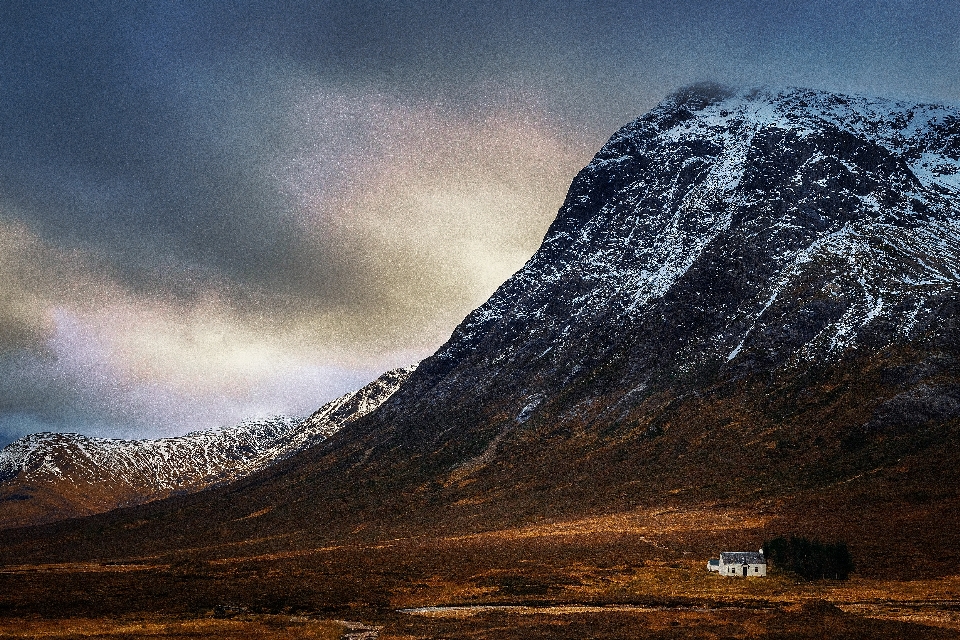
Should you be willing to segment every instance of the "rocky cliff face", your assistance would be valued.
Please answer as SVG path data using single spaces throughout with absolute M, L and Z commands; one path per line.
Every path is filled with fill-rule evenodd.
M 105 511 L 116 507 L 142 503 L 176 494 L 192 492 L 247 476 L 319 443 L 346 425 L 374 410 L 393 393 L 416 367 L 409 367 L 385 373 L 372 383 L 325 405 L 308 418 L 284 418 L 246 422 L 234 427 L 195 432 L 179 437 L 151 440 L 124 440 L 93 438 L 71 433 L 38 433 L 19 439 L 0 452 L 0 525 L 30 524 Z
M 899 394 L 935 396 L 941 421 L 958 417 L 955 387 L 942 378 L 956 362 L 958 295 L 960 291 L 960 112 L 956 108 L 845 96 L 808 90 L 733 91 L 714 86 L 696 86 L 681 91 L 616 133 L 573 181 L 566 200 L 537 253 L 482 306 L 470 314 L 442 347 L 385 406 L 369 440 L 387 450 L 398 443 L 434 460 L 435 469 L 448 469 L 487 464 L 504 439 L 519 438 L 524 425 L 550 422 L 554 432 L 589 427 L 601 431 L 626 422 L 657 432 L 652 409 L 730 381 L 780 380 L 847 365 L 918 348 L 921 361 L 897 365 L 922 369 L 910 383 L 894 384 L 890 373 L 864 410 L 875 411 L 852 427 L 897 413 L 871 405 Z
M 201 548 L 211 536 L 274 555 L 277 550 L 348 546 L 360 538 L 391 541 L 592 514 L 675 507 L 709 515 L 717 504 L 757 515 L 773 531 L 858 542 L 857 554 L 887 564 L 955 571 L 960 540 L 957 529 L 960 439 L 960 115 L 956 108 L 852 97 L 806 90 L 738 92 L 712 86 L 686 88 L 616 133 L 573 181 L 565 202 L 535 256 L 453 332 L 449 341 L 419 367 L 378 410 L 262 473 L 196 496 L 145 506 L 151 522 L 127 533 L 134 516 L 124 512 L 48 533 L 52 552 L 25 544 L 37 558 L 55 558 L 67 538 L 76 554 L 99 557 L 89 532 L 106 523 L 117 552 L 136 557 L 163 551 L 172 539 Z

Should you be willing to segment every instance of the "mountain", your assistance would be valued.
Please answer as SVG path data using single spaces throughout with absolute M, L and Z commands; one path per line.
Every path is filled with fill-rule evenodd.
M 736 91 L 703 84 L 682 90 L 613 135 L 574 180 L 537 253 L 462 324 L 375 415 L 356 423 L 304 458 L 294 477 L 322 479 L 331 495 L 376 496 L 390 512 L 416 505 L 431 527 L 463 526 L 625 509 L 644 504 L 741 504 L 779 514 L 784 529 L 822 537 L 856 539 L 877 559 L 887 536 L 902 554 L 946 567 L 960 542 L 957 531 L 943 531 L 943 514 L 960 514 L 954 461 L 960 449 L 960 110 L 951 106 L 908 103 L 801 89 Z M 275 495 L 297 502 L 301 497 L 278 476 Z M 438 504 L 455 505 L 436 519 Z
M 275 559 L 365 540 L 392 541 L 439 535 L 466 536 L 495 528 L 655 509 L 702 513 L 703 527 L 675 544 L 701 552 L 716 535 L 709 514 L 733 512 L 751 536 L 790 534 L 849 541 L 860 571 L 868 575 L 899 570 L 914 575 L 953 572 L 960 555 L 960 500 L 954 488 L 960 485 L 960 273 L 960 110 L 951 106 L 917 104 L 800 89 L 735 91 L 711 84 L 683 89 L 617 132 L 573 181 L 564 203 L 534 257 L 456 328 L 448 342 L 418 368 L 377 411 L 354 421 L 321 443 L 227 486 L 110 515 L 30 532 L 46 544 L 0 536 L 7 553 L 41 559 L 102 557 L 103 535 L 117 557 L 152 557 L 183 548 L 207 549 L 212 535 L 221 542 L 209 557 L 240 553 Z
M 245 422 L 233 427 L 193 432 L 180 437 L 151 440 L 126 440 L 94 438 L 72 433 L 40 433 L 29 435 L 7 446 L 0 454 L 0 526 L 31 524 L 102 512 L 118 507 L 139 504 L 181 493 L 193 492 L 244 477 L 319 443 L 347 424 L 373 411 L 394 392 L 416 367 L 412 366 L 385 373 L 363 388 L 328 403 L 306 419 L 279 417 L 267 420 Z
M 551 407 L 566 407 L 569 390 L 603 371 L 617 371 L 602 389 L 593 384 L 585 395 L 618 391 L 624 401 L 603 415 L 607 421 L 659 391 L 751 373 L 832 363 L 938 335 L 951 339 L 960 269 L 960 111 L 943 106 L 917 105 L 800 90 L 733 92 L 710 86 L 685 89 L 615 134 L 573 182 L 563 206 L 533 259 L 458 327 L 449 341 L 390 404 L 410 415 L 431 414 L 427 407 L 452 406 L 450 391 L 471 388 L 484 397 L 478 406 L 490 407 L 489 397 L 518 424 Z

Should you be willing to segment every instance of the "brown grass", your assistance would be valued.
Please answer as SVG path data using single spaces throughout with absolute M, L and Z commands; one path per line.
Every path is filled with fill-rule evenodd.
M 771 517 L 764 512 L 710 505 L 696 508 L 646 508 L 604 515 L 539 521 L 465 534 L 423 534 L 365 542 L 357 541 L 264 553 L 255 545 L 215 545 L 179 549 L 176 553 L 73 563 L 17 564 L 0 567 L 0 638 L 335 638 L 344 629 L 330 620 L 345 619 L 383 627 L 381 639 L 488 638 L 795 638 L 956 638 L 960 608 L 960 575 L 943 575 L 907 580 L 862 573 L 845 582 L 806 582 L 775 572 L 768 578 L 726 578 L 705 571 L 706 560 L 722 549 L 754 549 L 769 532 Z M 424 616 L 397 612 L 401 608 L 480 604 L 523 607 Z M 228 603 L 248 613 L 224 620 L 211 618 L 214 608 Z
M 172 640 L 205 638 L 212 640 L 222 639 L 267 640 L 338 640 L 344 631 L 343 624 L 331 621 L 305 619 L 288 616 L 246 616 L 229 619 L 198 618 L 186 619 L 168 618 L 153 616 L 121 619 L 99 618 L 71 618 L 58 620 L 13 618 L 0 619 L 0 639 L 45 639 L 70 640 L 88 638 L 108 638 L 125 639 L 154 638 Z

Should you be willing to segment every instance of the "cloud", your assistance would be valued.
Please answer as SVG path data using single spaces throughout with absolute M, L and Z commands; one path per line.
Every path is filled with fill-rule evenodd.
M 734 84 L 780 83 L 957 100 L 958 14 L 944 3 L 886 0 L 865 9 L 862 2 L 765 3 L 643 2 L 441 3 L 423 1 L 246 3 L 146 2 L 11 3 L 0 8 L 0 346 L 0 441 L 39 427 L 114 434 L 171 434 L 269 412 L 301 413 L 387 369 L 426 356 L 535 250 L 575 174 L 613 131 L 683 83 L 708 79 Z
M 533 253 L 562 199 L 567 182 L 590 153 L 535 104 L 468 108 L 392 95 L 370 87 L 338 87 L 287 71 L 273 79 L 270 97 L 249 96 L 228 106 L 215 123 L 183 122 L 183 131 L 210 127 L 196 164 L 148 177 L 155 182 L 165 175 L 173 186 L 212 181 L 235 162 L 232 181 L 212 187 L 187 217 L 172 214 L 153 197 L 136 196 L 144 183 L 122 173 L 115 179 L 81 178 L 61 167 L 42 179 L 60 196 L 19 199 L 7 193 L 0 215 L 0 340 L 3 402 L 0 418 L 9 439 L 37 427 L 116 435 L 169 435 L 270 413 L 303 413 L 391 368 L 423 358 L 440 345 L 469 310 L 478 305 Z M 251 203 L 235 204 L 250 189 L 258 193 Z M 226 200 L 208 197 L 220 188 L 229 194 Z
M 45 243 L 15 223 L 0 224 L 0 276 L 6 301 L 0 309 L 3 344 L 0 362 L 0 441 L 7 441 L 38 429 L 126 437 L 171 435 L 238 422 L 243 419 L 278 414 L 306 415 L 337 395 L 358 387 L 386 368 L 406 363 L 411 353 L 393 352 L 363 358 L 314 342 L 304 326 L 237 306 L 210 283 L 187 299 L 177 293 L 154 290 L 149 296 L 125 287 L 99 255 L 76 250 L 65 251 Z
M 574 142 L 578 139 L 527 104 L 511 109 L 501 106 L 469 110 L 443 105 L 408 101 L 362 90 L 348 95 L 312 87 L 292 101 L 288 117 L 290 131 L 296 131 L 297 141 L 276 158 L 272 172 L 287 200 L 287 211 L 310 246 L 310 261 L 317 269 L 302 295 L 312 298 L 323 314 L 343 314 L 354 328 L 344 332 L 377 344 L 385 336 L 392 343 L 437 344 L 468 311 L 481 303 L 534 252 L 560 204 L 570 180 L 590 154 Z
M 80 276 L 84 269 L 77 254 L 67 251 L 58 251 L 46 245 L 17 221 L 0 218 L 0 293 L 0 354 L 23 349 L 40 349 L 52 328 L 51 320 L 47 312 L 52 301 L 64 298 L 83 300 L 94 284 L 90 279 Z

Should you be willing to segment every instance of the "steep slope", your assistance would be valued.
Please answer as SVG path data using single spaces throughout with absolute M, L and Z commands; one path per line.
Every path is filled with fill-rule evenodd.
M 957 455 L 960 450 L 960 111 L 953 107 L 911 104 L 804 90 L 736 92 L 708 85 L 684 89 L 616 133 L 576 178 L 538 253 L 482 306 L 470 314 L 435 355 L 425 361 L 378 410 L 307 450 L 228 486 L 114 515 L 42 530 L 50 546 L 10 546 L 35 558 L 96 557 L 102 551 L 89 540 L 108 530 L 113 554 L 140 557 L 192 546 L 217 559 L 233 552 L 275 558 L 280 551 L 336 547 L 361 538 L 379 540 L 451 532 L 459 535 L 490 527 L 640 508 L 734 508 L 760 515 L 772 532 L 848 539 L 864 572 L 899 565 L 916 572 L 954 571 L 960 547 Z
M 908 342 L 941 325 L 960 283 L 960 111 L 941 106 L 905 104 L 807 91 L 731 93 L 712 86 L 684 90 L 613 136 L 575 180 L 538 253 L 485 304 L 471 314 L 391 405 L 448 406 L 448 390 L 471 386 L 462 377 L 485 381 L 481 392 L 510 390 L 509 413 L 529 419 L 537 404 L 626 352 L 626 386 L 640 396 L 720 371 L 729 376 L 753 367 L 836 361 L 858 350 Z
M 429 519 L 440 503 L 457 507 L 444 513 L 447 523 L 461 513 L 468 523 L 614 509 L 676 501 L 774 505 L 793 528 L 813 527 L 812 533 L 879 539 L 893 531 L 917 556 L 928 542 L 945 551 L 958 535 L 939 526 L 938 514 L 958 512 L 954 458 L 960 451 L 960 109 L 801 90 L 732 91 L 711 85 L 684 89 L 616 133 L 575 180 L 541 247 L 528 263 L 456 329 L 451 337 L 378 412 L 305 457 L 293 476 L 317 478 L 365 504 L 373 494 L 393 511 L 415 503 Z M 818 497 L 830 491 L 829 517 L 805 521 Z M 896 516 L 849 504 L 898 504 Z M 351 482 L 339 488 L 326 480 L 330 472 Z
M 270 420 L 245 422 L 234 427 L 195 432 L 179 437 L 151 440 L 123 440 L 96 438 L 70 433 L 40 433 L 27 436 L 11 444 L 0 453 L 0 527 L 45 522 L 106 511 L 117 507 L 138 504 L 180 493 L 192 492 L 247 476 L 324 440 L 347 424 L 373 411 L 394 392 L 416 367 L 408 367 L 388 372 L 364 387 L 326 404 L 307 419 L 278 417 Z

